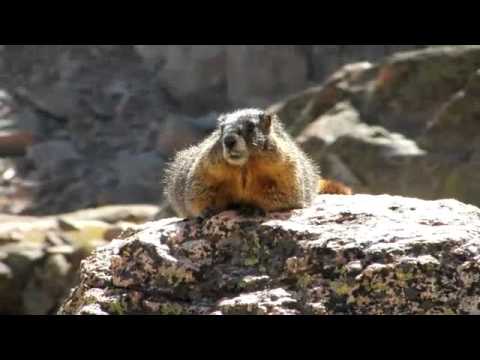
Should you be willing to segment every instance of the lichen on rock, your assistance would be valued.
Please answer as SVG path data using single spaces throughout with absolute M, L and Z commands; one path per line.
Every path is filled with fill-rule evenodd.
M 254 218 L 242 217 L 234 212 L 225 212 L 202 222 L 167 219 L 142 225 L 130 233 L 95 251 L 81 266 L 81 281 L 60 309 L 59 314 L 201 314 L 208 315 L 253 314 L 257 315 L 336 314 L 480 314 L 480 209 L 454 200 L 427 201 L 393 196 L 354 195 L 350 196 L 322 195 L 308 208 Z

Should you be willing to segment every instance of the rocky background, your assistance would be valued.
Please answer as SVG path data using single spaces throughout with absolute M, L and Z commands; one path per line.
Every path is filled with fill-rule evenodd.
M 220 112 L 247 106 L 258 106 L 277 112 L 299 143 L 321 166 L 325 175 L 345 182 L 361 193 L 402 195 L 427 199 L 453 198 L 478 206 L 480 202 L 480 109 L 478 99 L 480 72 L 480 46 L 378 45 L 87 45 L 0 45 L 0 209 L 3 214 L 0 224 L 0 313 L 53 313 L 68 289 L 77 281 L 79 261 L 93 248 L 110 240 L 118 231 L 150 219 L 172 215 L 162 198 L 161 178 L 164 165 L 175 151 L 197 141 L 211 131 Z M 141 211 L 126 204 L 147 204 Z M 75 218 L 75 225 L 65 223 L 65 216 Z M 94 215 L 81 209 L 97 209 Z M 113 211 L 109 205 L 121 206 Z
M 164 163 L 174 152 L 201 138 L 213 128 L 219 112 L 246 106 L 265 107 L 285 97 L 320 83 L 344 64 L 359 61 L 379 59 L 396 51 L 424 47 L 416 45 L 319 45 L 312 46 L 217 45 L 0 45 L 0 156 L 23 156 L 14 160 L 15 166 L 11 171 L 11 161 L 5 159 L 1 165 L 5 181 L 17 183 L 14 193 L 17 199 L 22 196 L 23 202 L 1 202 L 5 212 L 36 214 L 53 214 L 114 203 L 157 203 L 161 196 L 160 180 Z

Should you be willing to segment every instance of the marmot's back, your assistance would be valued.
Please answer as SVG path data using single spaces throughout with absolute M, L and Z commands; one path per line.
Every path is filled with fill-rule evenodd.
M 169 202 L 178 215 L 181 216 L 188 217 L 185 208 L 185 190 L 188 180 L 189 170 L 192 166 L 195 160 L 195 156 L 197 155 L 197 147 L 190 147 L 190 148 L 177 153 L 173 162 L 167 166 L 166 175 L 165 194 Z
M 198 145 L 178 153 L 166 171 L 166 195 L 172 206 L 181 217 L 203 217 L 238 206 L 247 206 L 267 211 L 279 211 L 305 207 L 311 204 L 319 188 L 320 174 L 313 163 L 286 132 L 277 117 L 256 109 L 246 109 L 223 115 L 219 118 L 218 127 L 210 136 Z
M 165 195 L 172 207 L 179 216 L 186 217 L 191 217 L 187 210 L 186 189 L 191 182 L 195 175 L 192 170 L 195 164 L 202 158 L 209 156 L 202 154 L 202 149 L 208 151 L 209 148 L 218 141 L 219 136 L 217 131 L 215 131 L 201 143 L 195 146 L 190 147 L 177 153 L 173 161 L 168 164 L 165 170 Z

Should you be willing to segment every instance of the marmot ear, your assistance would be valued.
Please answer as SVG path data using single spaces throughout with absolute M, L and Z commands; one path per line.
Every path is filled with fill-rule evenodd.
M 274 114 L 264 113 L 261 115 L 260 116 L 260 124 L 263 129 L 268 130 L 270 129 L 272 122 L 273 118 L 277 115 Z

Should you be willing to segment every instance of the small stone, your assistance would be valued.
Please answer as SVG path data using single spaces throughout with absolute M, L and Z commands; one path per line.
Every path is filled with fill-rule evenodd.
M 362 270 L 363 268 L 361 262 L 362 261 L 350 261 L 345 267 L 347 271 L 347 273 L 354 275 L 355 275 L 359 274 Z
M 67 219 L 60 218 L 57 220 L 59 228 L 64 231 L 80 231 L 81 229 L 72 221 L 67 220 Z
M 51 274 L 50 275 L 53 281 L 62 281 L 69 273 L 72 267 L 73 266 L 69 263 L 64 255 L 59 253 L 52 254 L 47 258 L 46 264 L 47 274 Z
M 55 246 L 49 247 L 46 251 L 47 253 L 52 255 L 57 254 L 66 255 L 70 255 L 74 253 L 75 251 L 74 247 L 69 245 L 57 245 L 59 246 Z
M 137 226 L 137 225 L 133 223 L 123 222 L 119 222 L 111 227 L 105 231 L 103 238 L 104 240 L 108 241 L 112 241 L 112 240 L 120 237 L 125 232 L 134 230 Z
M 5 279 L 8 280 L 12 279 L 13 275 L 11 270 L 9 266 L 8 266 L 2 262 L 0 262 L 0 281 Z
M 45 236 L 45 241 L 48 245 L 53 246 L 63 246 L 68 243 L 68 240 L 66 238 L 59 234 L 54 232 L 48 232 Z

